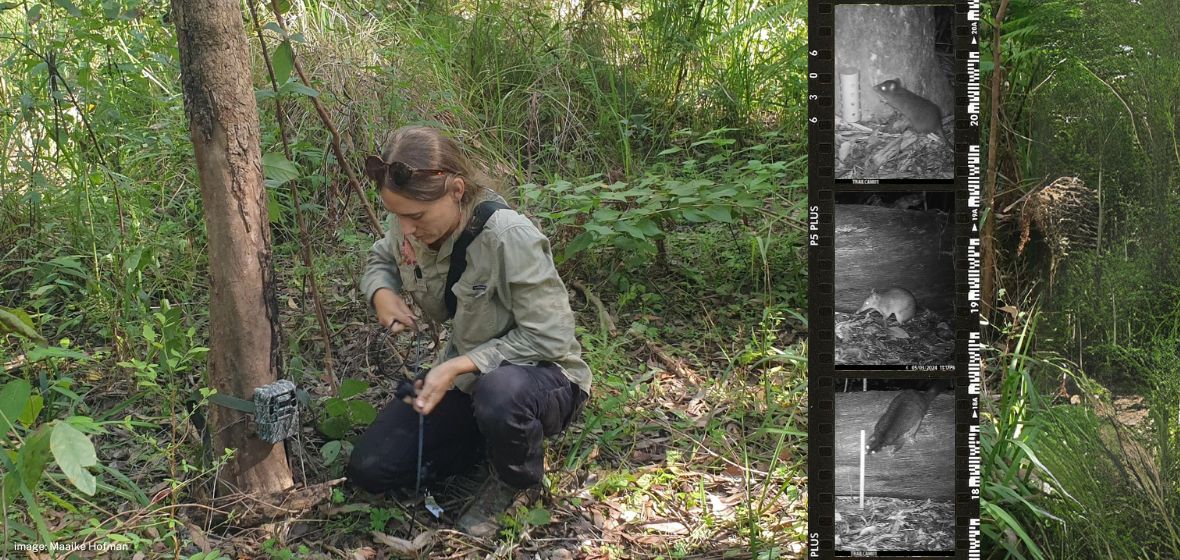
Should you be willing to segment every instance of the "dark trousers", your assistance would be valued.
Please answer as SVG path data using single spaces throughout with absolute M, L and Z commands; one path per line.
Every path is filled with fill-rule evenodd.
M 471 395 L 455 389 L 449 391 L 431 413 L 425 417 L 423 431 L 423 481 L 427 482 L 465 471 L 482 459 L 485 448 L 500 479 L 516 488 L 527 488 L 540 482 L 544 473 L 543 438 L 562 432 L 581 409 L 587 396 L 578 386 L 570 382 L 555 365 L 522 366 L 505 362 L 498 368 L 479 377 Z M 378 493 L 396 487 L 414 487 L 417 464 L 419 416 L 408 404 L 395 400 L 387 404 L 355 444 L 346 473 L 351 482 L 371 492 Z

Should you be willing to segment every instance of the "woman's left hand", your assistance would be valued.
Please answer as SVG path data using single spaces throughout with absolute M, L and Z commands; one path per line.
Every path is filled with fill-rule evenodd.
M 430 414 L 445 395 L 452 387 L 455 378 L 464 373 L 477 370 L 473 362 L 464 355 L 447 361 L 431 369 L 423 379 L 416 382 L 417 397 L 413 400 L 412 405 L 418 412 L 425 415 Z

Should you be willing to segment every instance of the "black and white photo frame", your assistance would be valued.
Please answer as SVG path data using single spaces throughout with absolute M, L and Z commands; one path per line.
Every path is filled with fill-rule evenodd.
M 809 558 L 890 556 L 900 558 L 979 558 L 979 255 L 979 190 L 982 174 L 979 141 L 979 2 L 853 2 L 813 0 L 809 4 L 809 457 Z M 907 472 L 931 482 L 920 493 L 905 481 Z

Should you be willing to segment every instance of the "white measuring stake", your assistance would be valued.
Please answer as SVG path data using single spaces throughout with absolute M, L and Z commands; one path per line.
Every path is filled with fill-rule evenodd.
M 860 461 L 859 478 L 860 508 L 864 509 L 864 487 L 865 465 L 865 431 L 860 429 Z

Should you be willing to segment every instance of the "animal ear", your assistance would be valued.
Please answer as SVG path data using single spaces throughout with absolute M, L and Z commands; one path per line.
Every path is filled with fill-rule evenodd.
M 385 176 L 388 166 L 378 155 L 368 155 L 365 160 L 365 166 L 364 171 L 365 175 L 380 186 Z

